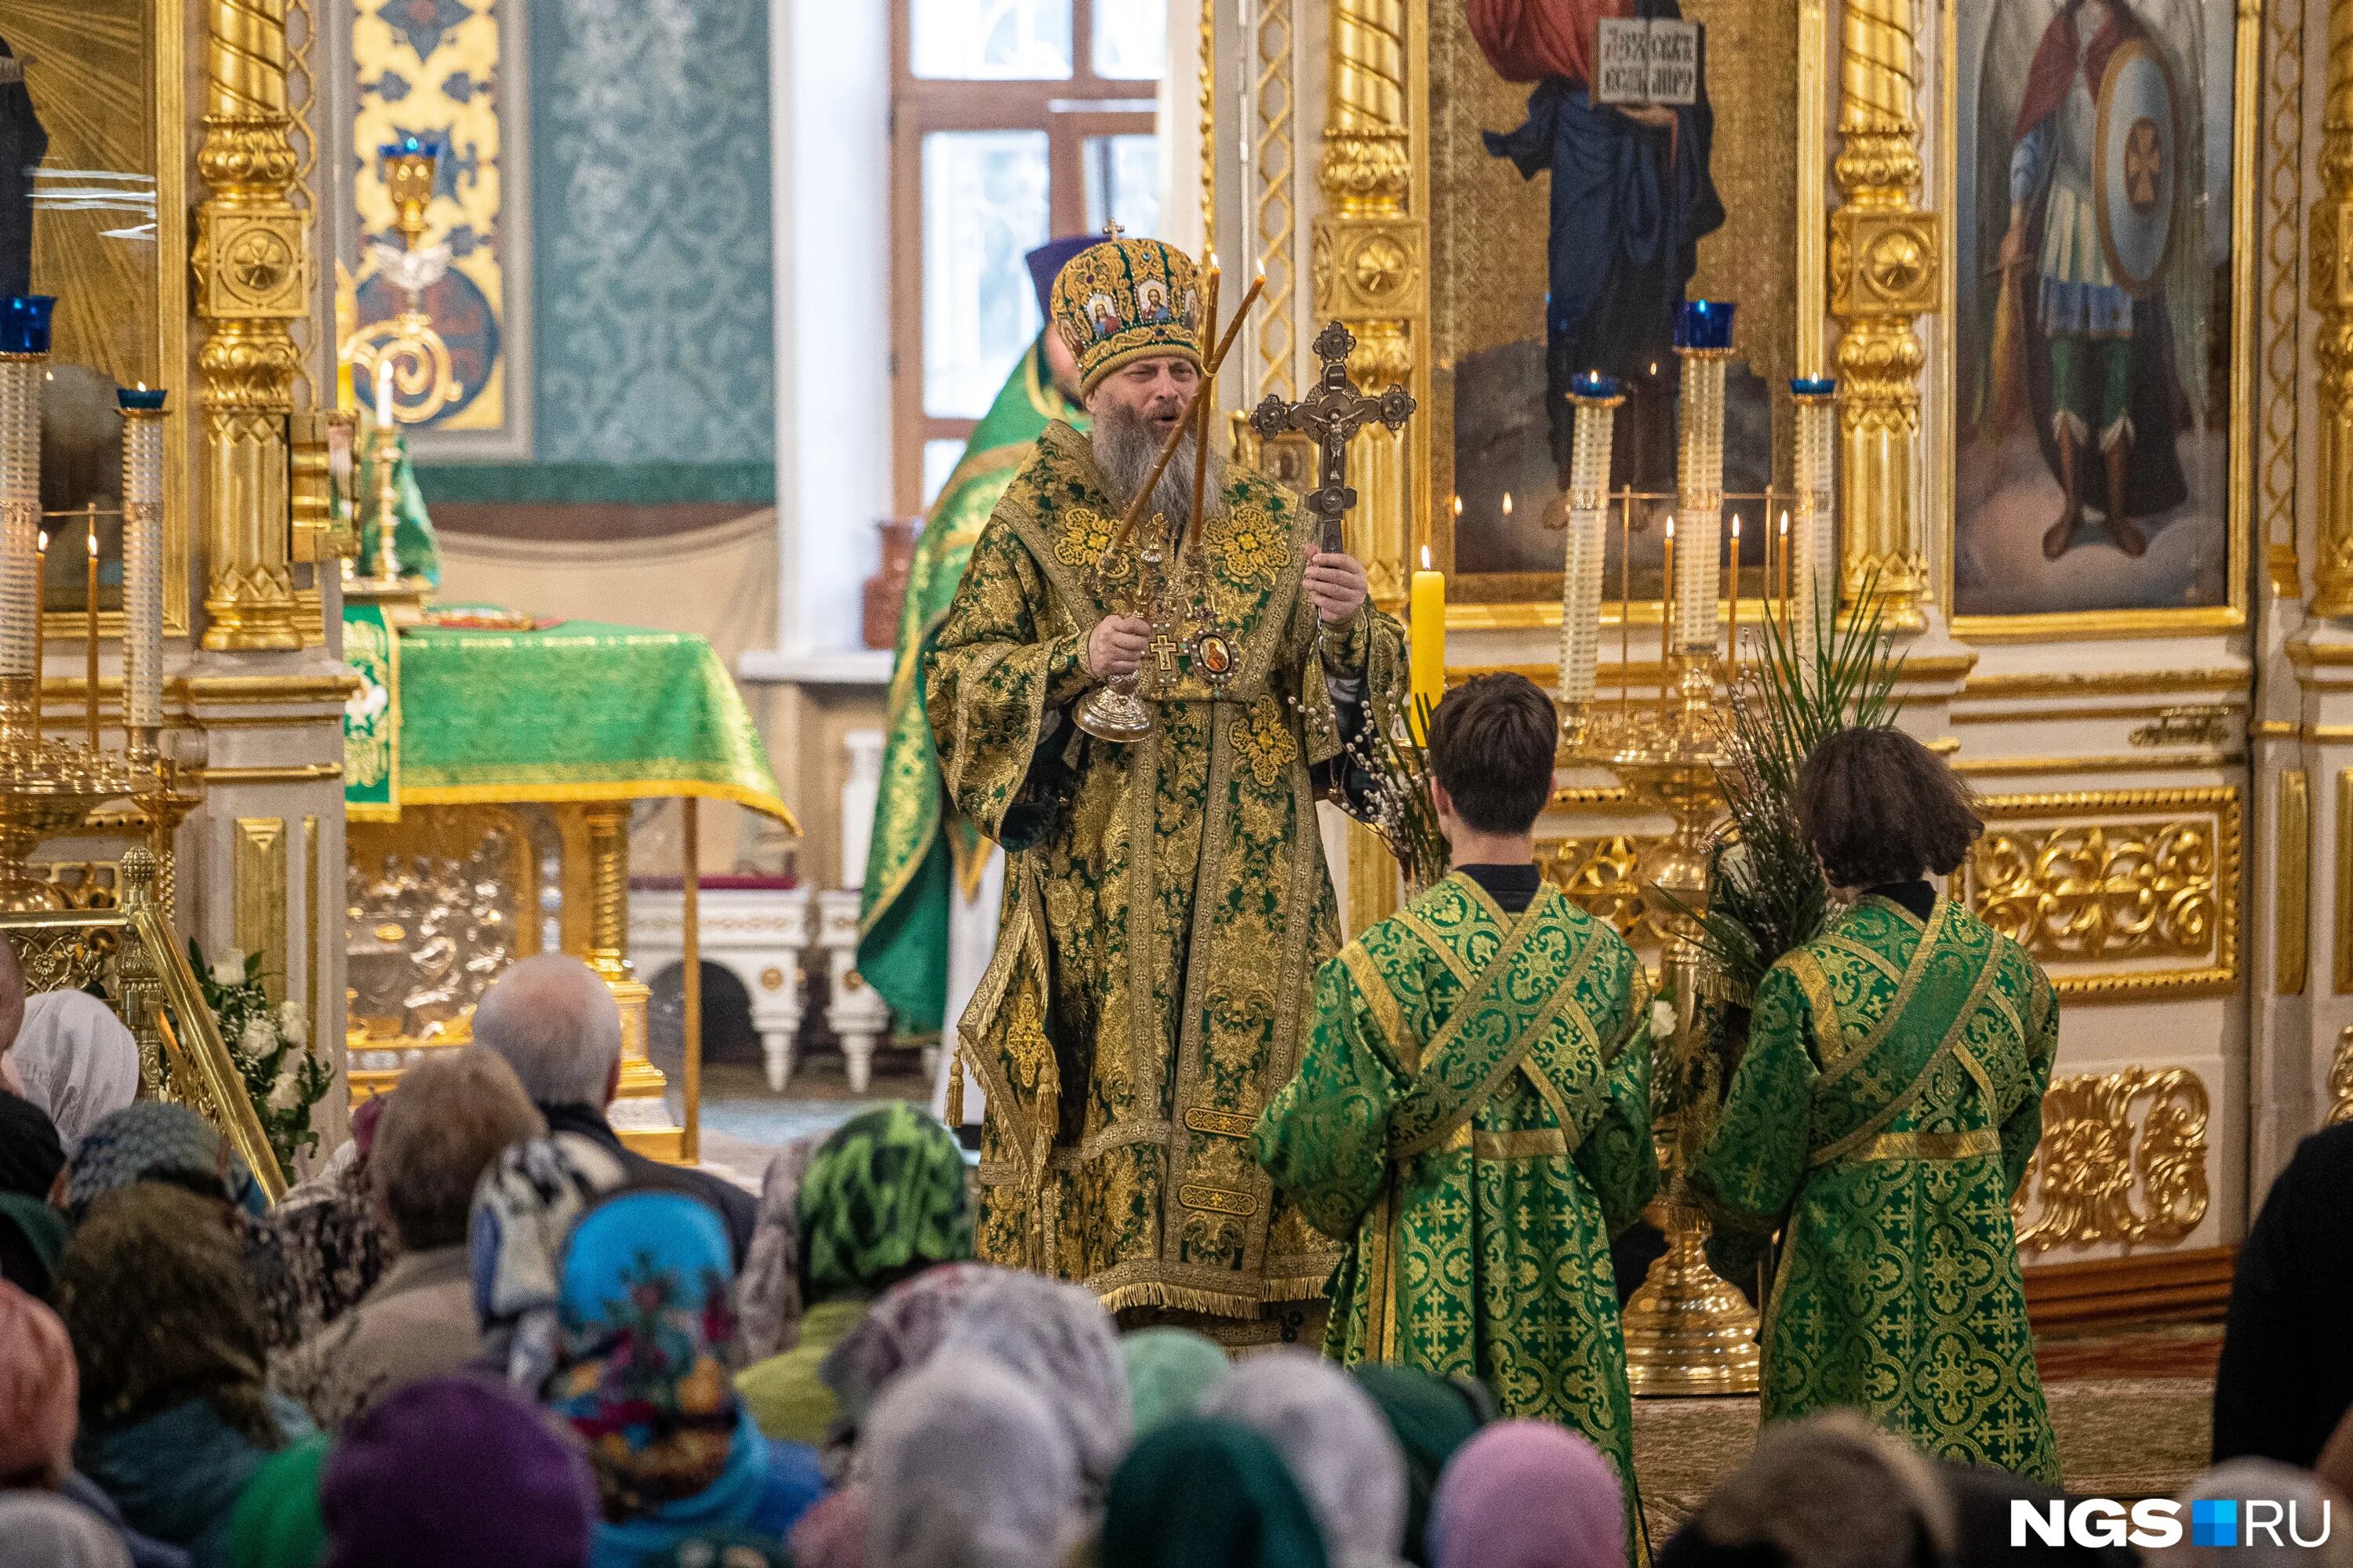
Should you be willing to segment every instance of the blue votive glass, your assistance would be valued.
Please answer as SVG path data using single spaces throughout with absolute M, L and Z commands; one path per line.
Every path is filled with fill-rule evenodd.
M 51 314 L 55 302 L 52 296 L 34 294 L 0 297 L 0 355 L 44 355 L 49 352 L 51 338 Z
M 1678 313 L 1673 345 L 1679 349 L 1727 350 L 1731 348 L 1736 304 L 1731 302 L 1695 300 L 1685 302 Z

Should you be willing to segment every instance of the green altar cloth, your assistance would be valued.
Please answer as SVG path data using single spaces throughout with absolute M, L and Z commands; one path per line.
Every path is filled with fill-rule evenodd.
M 760 736 L 728 672 L 702 636 L 573 620 L 534 631 L 458 630 L 427 625 L 409 628 L 400 636 L 397 671 L 399 798 L 401 805 L 590 801 L 685 795 L 730 800 L 771 816 L 797 832 L 797 823 L 781 799 Z

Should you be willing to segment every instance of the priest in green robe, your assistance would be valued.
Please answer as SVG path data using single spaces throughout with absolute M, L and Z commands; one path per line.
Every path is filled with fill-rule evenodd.
M 942 1030 L 951 997 L 952 941 L 959 910 L 993 925 L 995 906 L 981 908 L 984 872 L 994 848 L 968 821 L 945 809 L 939 764 L 923 704 L 921 667 L 988 516 L 1050 421 L 1061 419 L 1083 430 L 1076 360 L 1058 334 L 1045 330 L 1016 364 L 929 511 L 915 551 L 900 619 L 887 701 L 885 749 L 861 895 L 858 972 L 890 1005 L 902 1028 L 920 1034 Z M 1050 311 L 1050 288 L 1063 263 L 1092 242 L 1079 238 L 1056 239 L 1026 256 L 1042 317 Z
M 1345 1361 L 1401 1363 L 1486 1383 L 1507 1415 L 1561 1423 L 1585 1434 L 1631 1483 L 1633 1425 L 1609 1240 L 1639 1215 L 1659 1179 L 1650 1125 L 1651 1048 L 1645 970 L 1622 938 L 1539 879 L 1531 830 L 1551 794 L 1557 725 L 1550 700 L 1523 675 L 1485 675 L 1447 694 L 1430 725 L 1434 799 L 1456 867 L 1443 881 L 1350 943 L 1316 978 L 1312 1033 L 1299 1075 L 1270 1105 L 1256 1131 L 1256 1155 L 1314 1225 L 1344 1245 L 1326 1336 L 1327 1352 Z
M 1129 1318 L 1179 1314 L 1237 1340 L 1268 1337 L 1323 1293 L 1335 1254 L 1273 1190 L 1250 1153 L 1256 1117 L 1295 1068 L 1314 967 L 1337 947 L 1337 912 L 1314 816 L 1349 727 L 1388 716 L 1404 686 L 1403 639 L 1396 621 L 1368 605 L 1363 567 L 1320 542 L 1299 501 L 1260 473 L 1208 457 L 1204 517 L 1192 526 L 1195 450 L 1189 435 L 1145 501 L 1134 537 L 1123 525 L 1166 440 L 1185 425 L 1201 368 L 1199 289 L 1191 261 L 1158 241 L 1113 238 L 1066 263 L 1054 288 L 1054 323 L 1078 355 L 1091 431 L 1056 420 L 996 506 L 927 659 L 925 705 L 951 800 L 1008 853 L 999 941 L 959 1030 L 959 1051 L 987 1093 L 977 1250 L 981 1258 L 1080 1281 Z M 1079 728 L 1077 706 L 1106 681 L 1135 675 L 1155 722 L 1142 738 L 1116 745 Z
M 1712 1139 L 1691 1171 L 1692 1189 L 1713 1224 L 1710 1261 L 1727 1279 L 1752 1279 L 1777 1231 L 1780 1241 L 1762 1317 L 1762 1415 L 1795 1419 L 1828 1406 L 1854 1406 L 1932 1455 L 2060 1481 L 2053 1436 L 2036 1364 L 2010 1202 L 2036 1145 L 2059 1031 L 2055 994 L 2046 976 L 2019 946 L 1936 890 L 1926 875 L 1949 875 L 1981 830 L 1962 787 L 1943 762 L 1899 730 L 1848 729 L 1821 742 L 1799 775 L 1798 817 L 1832 883 L 1861 894 L 1824 935 L 1781 958 L 1757 987 L 1749 1034 Z

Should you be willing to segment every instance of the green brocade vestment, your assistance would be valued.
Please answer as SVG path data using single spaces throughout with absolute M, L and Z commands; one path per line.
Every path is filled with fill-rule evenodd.
M 1027 350 L 978 426 L 929 513 L 914 554 L 896 637 L 880 786 L 863 885 L 858 969 L 909 1028 L 937 1032 L 944 1020 L 951 889 L 976 887 L 987 847 L 969 822 L 944 810 L 939 763 L 923 706 L 921 662 L 961 580 L 970 553 L 995 506 L 1051 419 L 1082 421 L 1054 386 L 1040 340 Z
M 1222 687 L 1184 652 L 1166 690 L 1146 679 L 1155 730 L 1124 747 L 1094 740 L 1074 727 L 1071 708 L 1093 684 L 1082 662 L 1086 638 L 1105 611 L 1089 580 L 1118 523 L 1084 436 L 1057 421 L 997 504 L 927 660 L 927 711 L 951 799 L 1008 853 L 997 948 L 958 1027 L 959 1049 L 987 1091 L 977 1255 L 1084 1283 L 1111 1306 L 1261 1319 L 1267 1303 L 1319 1298 L 1335 1254 L 1272 1190 L 1249 1142 L 1259 1114 L 1295 1068 L 1314 967 L 1338 946 L 1335 900 L 1317 831 L 1315 770 L 1339 752 L 1339 719 L 1326 677 L 1361 678 L 1376 715 L 1392 714 L 1405 672 L 1400 628 L 1371 607 L 1321 636 L 1302 580 L 1315 526 L 1293 496 L 1257 473 L 1236 468 L 1195 546 L 1188 545 L 1211 627 L 1230 641 L 1231 661 Z
M 2034 1355 L 2010 1202 L 2037 1142 L 2057 1036 L 2057 1001 L 2047 978 L 2017 944 L 1941 896 L 1925 923 L 1886 897 L 1867 895 L 1824 936 L 1782 958 L 1758 987 L 1747 1047 L 1733 1077 L 1719 1124 L 1691 1180 L 1715 1227 L 1710 1259 L 1727 1278 L 1750 1278 L 1775 1229 L 1783 1238 L 1762 1326 L 1762 1415 L 1793 1419 L 1832 1405 L 1858 1408 L 1930 1454 L 2060 1481 L 2054 1441 Z
M 1506 915 L 1474 881 L 1456 873 L 1355 940 L 1316 976 L 1313 1033 L 1299 1075 L 1272 1102 L 1256 1130 L 1257 1157 L 1314 1226 L 1346 1244 L 1335 1282 L 1326 1351 L 1347 1361 L 1399 1362 L 1486 1383 L 1508 1415 L 1560 1422 L 1584 1433 L 1631 1480 L 1633 1428 L 1609 1239 L 1637 1217 L 1659 1180 L 1650 1126 L 1651 1054 L 1645 972 L 1623 938 L 1547 885 L 1522 915 Z

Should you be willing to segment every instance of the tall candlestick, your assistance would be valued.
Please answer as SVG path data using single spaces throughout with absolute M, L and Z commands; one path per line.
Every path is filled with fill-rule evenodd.
M 1675 347 L 1683 361 L 1678 463 L 1677 518 L 1682 530 L 1683 565 L 1675 592 L 1679 602 L 1673 637 L 1681 652 L 1715 656 L 1721 567 L 1719 546 L 1723 501 L 1722 480 L 1725 372 L 1730 355 L 1734 305 L 1725 302 L 1686 302 L 1676 319 Z
M 93 502 L 86 511 L 87 567 L 86 571 L 86 711 L 88 745 L 94 755 L 100 748 L 100 696 L 99 558 L 95 529 L 96 508 Z
M 1672 629 L 1675 623 L 1676 539 L 1676 519 L 1671 514 L 1664 523 L 1660 675 L 1658 695 L 1662 716 L 1665 714 L 1670 689 L 1669 670 L 1671 662 L 1669 653 Z
M 1796 556 L 1790 570 L 1793 590 L 1790 613 L 1799 657 L 1810 663 L 1819 652 L 1820 624 L 1825 607 L 1834 608 L 1837 600 L 1837 562 L 1832 457 L 1836 436 L 1835 382 L 1828 378 L 1801 378 L 1789 383 L 1795 404 L 1795 478 L 1798 507 L 1793 536 Z
M 1778 534 L 1779 544 L 1778 561 L 1778 577 L 1767 588 L 1780 599 L 1783 618 L 1786 623 L 1790 592 L 1790 549 L 1789 514 L 1786 508 L 1780 514 Z
M 1630 546 L 1632 500 L 1630 493 L 1621 499 L 1620 606 L 1620 683 L 1621 720 L 1630 704 L 1631 681 L 1630 660 Z
M 1726 689 L 1736 683 L 1739 663 L 1738 647 L 1741 553 L 1741 527 L 1739 516 L 1735 513 L 1730 523 L 1729 598 L 1727 621 Z
M 1579 707 L 1592 698 L 1595 683 L 1604 561 L 1607 492 L 1615 408 L 1624 400 L 1615 379 L 1588 372 L 1573 378 L 1569 397 L 1575 410 L 1567 513 L 1561 629 L 1558 658 L 1560 699 L 1566 706 Z
M 150 747 L 162 722 L 162 522 L 164 391 L 140 387 L 117 392 L 124 423 L 123 499 L 125 723 L 132 743 Z
M 1446 647 L 1445 619 L 1445 581 L 1442 574 L 1431 568 L 1430 546 L 1421 546 L 1421 568 L 1413 573 L 1409 586 L 1409 694 L 1412 705 L 1412 726 L 1417 741 L 1426 742 L 1419 718 L 1420 705 L 1425 698 L 1433 707 L 1444 695 Z
M 33 600 L 33 626 L 32 640 L 35 655 L 32 683 L 32 721 L 35 733 L 39 731 L 43 715 L 39 689 L 40 675 L 46 641 L 46 556 L 49 539 L 47 530 L 37 530 L 34 574 L 36 591 Z
M 1198 545 L 1204 524 L 1206 481 L 1214 398 L 1213 393 L 1198 399 L 1198 415 L 1192 493 L 1192 509 L 1187 535 L 1188 542 Z M 1205 282 L 1206 312 L 1203 342 L 1214 345 L 1218 339 L 1220 271 L 1214 252 L 1208 256 Z
M 0 738 L 31 744 L 37 740 L 41 654 L 37 640 L 40 426 L 40 389 L 48 349 L 51 296 L 18 295 L 0 299 Z

